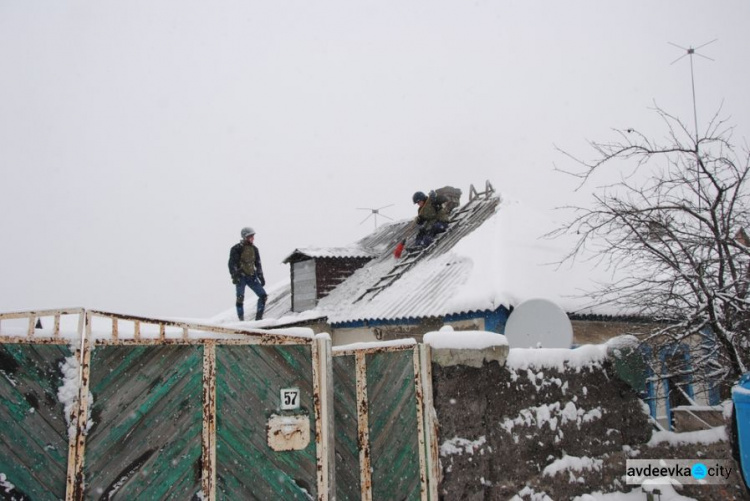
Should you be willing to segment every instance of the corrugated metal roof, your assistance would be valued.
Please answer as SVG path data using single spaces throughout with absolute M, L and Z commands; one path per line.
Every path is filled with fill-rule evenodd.
M 327 296 L 321 299 L 314 310 L 300 314 L 291 312 L 291 289 L 287 288 L 270 297 L 266 309 L 266 318 L 287 318 L 291 323 L 297 317 L 315 315 L 328 318 L 330 323 L 433 317 L 472 311 L 464 305 L 464 311 L 450 311 L 450 301 L 458 287 L 465 283 L 473 265 L 470 259 L 448 253 L 450 249 L 463 238 L 480 226 L 496 212 L 500 200 L 497 196 L 477 197 L 458 209 L 453 218 L 458 218 L 427 252 L 419 256 L 408 267 L 403 267 L 404 259 L 396 260 L 391 253 L 400 240 L 413 236 L 416 230 L 409 219 L 383 226 L 351 247 L 332 250 L 315 249 L 316 257 L 352 256 L 351 252 L 347 253 L 344 249 L 366 249 L 375 257 L 338 286 Z M 381 282 L 382 276 L 397 273 L 399 277 L 373 297 L 366 296 L 359 300 L 368 289 Z
M 377 253 L 373 251 L 356 245 L 349 247 L 331 247 L 325 248 L 313 247 L 297 248 L 282 262 L 287 263 L 296 255 L 300 255 L 312 258 L 371 258 L 376 257 Z
M 329 307 L 331 312 L 328 316 L 330 323 L 340 323 L 364 320 L 388 320 L 408 318 L 436 317 L 451 313 L 446 307 L 450 299 L 450 292 L 466 281 L 467 272 L 471 269 L 472 263 L 467 259 L 444 254 L 421 262 L 375 298 L 356 303 L 346 300 L 346 295 L 330 296 L 321 301 L 320 307 Z

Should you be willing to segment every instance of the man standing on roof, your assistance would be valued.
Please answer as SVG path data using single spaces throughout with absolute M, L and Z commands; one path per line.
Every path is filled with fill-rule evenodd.
M 246 227 L 241 230 L 241 241 L 231 248 L 228 265 L 233 284 L 236 286 L 236 309 L 239 320 L 244 322 L 244 294 L 246 285 L 258 296 L 255 320 L 261 320 L 264 312 L 267 295 L 263 287 L 265 284 L 259 251 L 254 244 L 255 231 L 251 227 Z
M 413 203 L 419 205 L 418 214 L 415 221 L 420 228 L 416 237 L 415 243 L 418 248 L 424 248 L 431 244 L 437 234 L 444 232 L 447 228 L 450 217 L 445 202 L 448 200 L 432 191 L 428 197 L 424 192 L 419 191 L 413 194 Z

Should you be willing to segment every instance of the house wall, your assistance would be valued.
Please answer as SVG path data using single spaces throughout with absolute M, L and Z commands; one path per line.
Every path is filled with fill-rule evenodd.
M 469 330 L 473 331 L 485 329 L 486 319 L 483 317 L 465 319 L 445 322 L 441 319 L 424 319 L 418 323 L 369 326 L 363 326 L 343 328 L 332 328 L 331 333 L 333 346 L 355 343 L 385 341 L 412 338 L 421 343 L 425 333 L 438 330 L 445 325 L 450 325 L 455 331 Z
M 614 337 L 627 334 L 636 335 L 643 333 L 650 327 L 645 324 L 632 322 L 597 320 L 572 320 L 571 322 L 573 329 L 573 342 L 578 345 L 591 344 L 599 344 Z
M 357 270 L 370 260 L 367 258 L 324 258 L 320 259 L 316 259 L 316 276 L 317 300 L 326 296 L 337 286 L 353 274 Z
M 670 366 L 678 359 L 690 358 L 690 347 L 686 345 L 681 347 L 673 346 L 662 347 L 655 352 L 644 346 L 642 350 L 644 358 L 649 367 L 647 377 L 646 388 L 642 396 L 645 402 L 649 404 L 651 416 L 665 429 L 688 430 L 695 426 L 695 420 L 686 409 L 680 410 L 681 416 L 673 415 L 675 406 L 690 406 L 699 408 L 718 404 L 718 398 L 707 384 L 692 382 L 690 377 L 679 382 L 682 386 L 681 390 L 674 387 L 677 380 L 663 377 L 670 372 Z M 616 336 L 628 334 L 638 336 L 646 333 L 654 328 L 654 324 L 622 321 L 580 319 L 571 321 L 574 332 L 574 343 L 578 345 L 603 343 Z M 670 392 L 672 392 L 672 402 L 670 403 Z M 717 411 L 707 411 L 707 413 L 714 413 Z
M 411 325 L 407 324 L 400 324 L 356 327 L 339 329 L 333 329 L 332 336 L 332 343 L 334 346 L 339 345 L 365 342 L 388 341 L 409 338 L 414 338 L 420 343 L 425 333 L 439 329 L 443 324 L 437 319 L 432 322 L 422 322 Z
M 722 413 L 720 406 L 712 407 L 709 401 L 709 392 L 707 386 L 701 383 L 692 383 L 685 387 L 686 394 L 688 389 L 693 402 L 676 407 L 672 407 L 669 402 L 668 394 L 670 386 L 668 381 L 656 381 L 651 383 L 655 406 L 654 418 L 664 429 L 678 431 L 693 431 L 697 429 L 705 429 L 707 424 L 714 422 Z
M 301 312 L 315 307 L 317 303 L 316 290 L 316 269 L 314 261 L 310 259 L 292 262 L 290 267 L 292 290 L 292 310 L 296 312 Z
M 695 427 L 698 421 L 691 413 L 701 412 L 712 415 L 718 412 L 717 408 L 703 409 L 719 404 L 720 398 L 717 388 L 712 387 L 704 381 L 698 382 L 690 375 L 666 377 L 683 371 L 674 364 L 690 364 L 690 359 L 697 347 L 693 344 L 699 341 L 697 337 L 678 345 L 670 345 L 655 347 L 643 344 L 640 349 L 646 365 L 645 388 L 641 396 L 649 406 L 651 415 L 663 428 L 685 431 Z M 574 343 L 578 345 L 603 343 L 615 336 L 629 334 L 639 337 L 654 329 L 655 325 L 637 322 L 579 319 L 572 321 L 574 332 Z M 675 409 L 679 407 L 686 407 L 679 411 L 681 415 L 675 415 Z
M 360 327 L 358 328 L 332 329 L 331 336 L 333 346 L 337 346 L 355 343 L 370 342 L 378 341 L 374 333 L 371 328 L 365 327 Z
M 672 345 L 653 348 L 645 345 L 641 347 L 641 351 L 649 366 L 649 380 L 647 384 L 647 400 L 650 404 L 651 415 L 666 429 L 675 429 L 683 431 L 692 427 L 695 420 L 686 415 L 698 409 L 696 412 L 708 411 L 709 406 L 718 406 L 721 398 L 717 388 L 713 388 L 706 380 L 694 381 L 694 375 L 688 373 L 682 377 L 673 375 L 684 371 L 678 364 L 687 362 L 689 368 L 692 351 L 697 347 L 683 343 L 678 345 Z M 678 408 L 682 409 L 676 413 Z

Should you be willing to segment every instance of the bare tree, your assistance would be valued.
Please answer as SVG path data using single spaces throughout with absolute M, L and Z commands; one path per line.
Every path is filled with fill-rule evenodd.
M 723 383 L 724 393 L 750 365 L 750 208 L 747 180 L 750 169 L 750 155 L 746 145 L 739 156 L 731 142 L 732 129 L 715 115 L 703 135 L 691 134 L 680 120 L 657 107 L 655 111 L 668 131 L 664 139 L 656 141 L 633 129 L 616 130 L 616 140 L 604 143 L 592 142 L 596 156 L 593 162 L 583 161 L 561 150 L 578 167 L 564 171 L 581 179 L 580 188 L 593 188 L 593 203 L 588 207 L 567 207 L 574 210 L 571 221 L 550 235 L 573 234 L 577 242 L 565 261 L 594 257 L 624 277 L 591 293 L 595 301 L 612 303 L 621 311 L 651 319 L 654 327 L 642 341 L 658 346 L 685 344 L 692 350 L 689 364 L 671 368 L 675 373 L 692 377 L 694 381 L 706 378 Z M 604 186 L 592 187 L 600 171 L 627 166 L 617 181 Z

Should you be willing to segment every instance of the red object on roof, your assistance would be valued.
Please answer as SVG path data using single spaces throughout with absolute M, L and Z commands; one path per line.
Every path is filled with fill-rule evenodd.
M 401 241 L 396 247 L 394 250 L 393 254 L 396 259 L 399 259 L 401 256 L 405 246 L 405 242 Z

